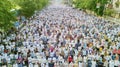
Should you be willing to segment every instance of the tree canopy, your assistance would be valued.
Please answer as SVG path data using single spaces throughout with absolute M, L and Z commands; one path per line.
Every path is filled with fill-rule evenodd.
M 2 31 L 6 31 L 13 26 L 12 20 L 13 21 L 15 21 L 14 11 L 13 13 L 11 10 L 13 7 L 12 3 L 10 1 L 6 0 L 1 0 L 0 3 L 0 30 Z
M 12 27 L 14 27 L 14 23 L 17 19 L 17 17 L 21 16 L 25 16 L 27 18 L 31 17 L 34 13 L 36 11 L 41 9 L 47 5 L 48 4 L 48 0 L 0 0 L 0 31 L 4 31 L 3 32 L 7 31 Z
M 74 0 L 74 5 L 75 3 L 76 8 L 87 9 L 93 11 L 98 15 L 102 16 L 104 13 L 105 6 L 108 2 L 109 1 L 111 0 Z
M 41 9 L 48 4 L 48 0 L 21 0 L 19 1 L 13 0 L 13 2 L 18 3 L 16 4 L 22 8 L 19 9 L 20 15 L 22 15 L 29 18 L 31 16 L 35 13 L 34 12 Z

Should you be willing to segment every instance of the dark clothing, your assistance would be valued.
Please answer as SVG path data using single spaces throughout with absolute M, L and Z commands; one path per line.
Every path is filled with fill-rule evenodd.
M 98 62 L 98 67 L 104 67 L 102 62 Z
M 88 61 L 88 67 L 91 67 L 92 65 L 92 63 L 89 59 Z
M 72 57 L 72 59 L 75 54 L 74 50 L 72 50 L 71 49 L 70 54 Z
M 54 67 L 54 63 L 49 63 L 49 67 Z
M 78 44 L 75 44 L 75 49 L 79 50 L 78 49 L 78 47 L 82 45 L 80 43 L 76 43 Z

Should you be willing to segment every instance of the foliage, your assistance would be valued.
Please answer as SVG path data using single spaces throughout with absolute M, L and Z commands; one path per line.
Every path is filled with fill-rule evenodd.
M 36 10 L 40 10 L 41 9 L 45 6 L 47 5 L 48 1 L 49 0 L 0 0 L 0 31 L 5 32 L 6 32 L 11 29 L 14 25 L 15 20 L 16 22 L 17 17 L 22 15 L 28 18 L 33 15 Z
M 118 0 L 115 2 L 116 8 L 118 8 L 120 4 L 119 0 Z
M 11 21 L 15 21 L 15 16 L 14 15 L 15 13 L 11 11 L 11 10 L 13 6 L 11 2 L 7 0 L 1 0 L 0 3 L 0 30 L 4 31 L 4 32 L 9 30 L 13 25 L 13 22 Z
M 29 17 L 33 15 L 36 8 L 34 4 L 35 3 L 29 0 L 25 0 L 25 1 L 20 3 L 19 6 L 21 7 L 20 12 L 20 14 L 24 16 Z
M 102 16 L 104 13 L 105 6 L 108 2 L 110 0 L 75 0 L 74 3 L 77 8 L 86 9 L 93 11 L 98 15 Z M 99 5 L 98 6 L 98 4 L 99 4 Z
M 111 16 L 112 16 L 113 13 L 114 15 L 115 11 L 113 9 L 107 8 L 104 13 L 104 15 Z
M 33 15 L 36 10 L 40 10 L 41 9 L 45 6 L 47 5 L 48 1 L 49 0 L 22 0 L 18 1 L 14 0 L 13 1 L 18 4 L 21 8 L 19 11 L 20 11 L 20 15 L 22 15 L 29 18 L 29 17 Z

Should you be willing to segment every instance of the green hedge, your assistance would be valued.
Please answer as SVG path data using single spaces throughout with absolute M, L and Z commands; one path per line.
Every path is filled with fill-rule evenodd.
M 108 8 L 104 11 L 104 15 L 108 16 L 112 16 L 112 14 L 115 14 L 115 11 L 112 9 Z
M 75 4 L 76 8 L 86 9 L 85 10 L 87 9 L 88 10 L 94 11 L 97 15 L 102 16 L 104 13 L 105 6 L 108 2 L 110 0 L 72 0 L 74 1 L 73 4 Z M 97 9 L 97 7 L 99 3 L 99 7 Z

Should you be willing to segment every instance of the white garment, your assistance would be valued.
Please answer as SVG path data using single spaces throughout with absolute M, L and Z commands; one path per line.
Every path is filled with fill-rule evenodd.
M 82 67 L 83 65 L 83 63 L 79 62 L 79 67 Z
M 78 53 L 78 50 L 75 50 L 75 54 L 77 57 Z
M 41 67 L 45 67 L 44 63 L 41 63 Z
M 52 58 L 48 58 L 48 62 L 51 62 Z
M 0 64 L 1 62 L 2 56 L 0 56 Z
M 7 60 L 8 63 L 10 63 L 10 57 L 8 57 Z
M 30 47 L 30 51 L 34 51 L 34 48 L 32 47 Z
M 32 63 L 29 63 L 29 67 L 34 67 Z
M 39 65 L 37 63 L 33 66 L 35 67 L 39 67 Z
M 105 60 L 104 65 L 106 67 L 108 67 L 108 62 L 106 61 Z
M 4 52 L 3 57 L 7 59 L 7 53 L 5 53 Z
M 73 67 L 73 63 L 71 63 L 70 62 L 69 67 Z
M 42 59 L 43 63 L 46 63 L 47 62 L 46 58 L 44 58 Z
M 12 67 L 18 67 L 17 63 L 12 65 L 14 66 Z
M 53 57 L 54 56 L 54 52 L 51 52 L 50 55 L 50 57 Z
M 54 56 L 53 58 L 53 62 L 56 62 L 56 58 Z
M 92 61 L 92 67 L 96 67 L 96 62 L 94 61 Z
M 77 56 L 74 56 L 74 62 L 76 62 L 77 58 Z
M 120 63 L 118 60 L 115 60 L 114 63 L 115 66 L 118 66 Z
M 46 63 L 45 67 L 48 67 L 48 63 Z
M 112 61 L 109 61 L 109 67 L 114 67 L 114 61 L 110 60 Z
M 63 58 L 60 56 L 59 55 L 58 60 L 61 62 L 63 62 Z
M 86 50 L 83 50 L 83 55 L 86 55 Z
M 64 50 L 65 56 L 69 55 L 68 54 L 68 50 Z
M 83 58 L 85 63 L 87 62 L 87 57 L 85 57 Z

